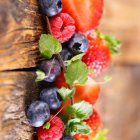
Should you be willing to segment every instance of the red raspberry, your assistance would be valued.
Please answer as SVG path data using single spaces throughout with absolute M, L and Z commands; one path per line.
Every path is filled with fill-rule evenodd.
M 37 127 L 37 132 L 38 140 L 60 140 L 62 138 L 64 131 L 64 124 L 60 118 L 55 116 L 56 117 L 52 116 L 51 116 L 49 121 L 47 121 L 51 123 L 49 124 L 51 124 L 49 129 L 43 128 L 43 126 L 38 128 Z
M 66 13 L 61 13 L 55 16 L 50 19 L 50 24 L 53 36 L 57 38 L 61 43 L 68 41 L 72 36 L 75 32 L 75 23 L 74 19 L 68 14 Z

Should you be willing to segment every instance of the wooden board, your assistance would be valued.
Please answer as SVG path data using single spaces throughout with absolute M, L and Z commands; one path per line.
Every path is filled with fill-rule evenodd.
M 1 72 L 0 75 L 0 122 L 0 140 L 30 140 L 34 137 L 33 128 L 31 128 L 27 120 L 25 113 L 26 109 L 31 101 L 37 99 L 38 95 L 39 89 L 37 85 L 34 80 L 35 80 L 35 76 L 34 72 Z
M 109 134 L 108 132 L 107 140 L 138 140 L 140 136 L 140 108 L 140 88 L 139 90 L 140 82 L 140 74 L 139 76 L 140 69 L 140 65 L 129 65 L 121 66 L 117 65 L 111 69 L 109 73 L 110 74 L 111 74 L 113 78 L 112 81 L 102 85 L 102 89 L 101 93 L 100 98 L 95 106 L 96 109 L 100 112 L 102 120 L 103 120 L 104 127 L 109 129 Z
M 0 70 L 5 70 L 34 67 L 38 61 L 40 57 L 38 51 L 38 43 L 37 43 L 40 36 L 45 30 L 43 25 L 43 21 L 42 17 L 39 13 L 38 8 L 38 4 L 36 0 L 15 0 L 17 1 L 10 0 L 6 0 L 4 1 L 0 1 Z
M 138 18 L 139 16 L 140 18 L 140 1 L 138 0 L 112 0 L 105 0 L 104 3 L 105 3 L 104 8 L 104 16 L 103 16 L 101 21 L 100 28 L 104 33 L 113 35 L 120 39 L 122 43 L 121 54 L 113 59 L 115 61 L 122 64 L 140 64 L 140 53 L 139 55 L 140 49 L 140 22 Z

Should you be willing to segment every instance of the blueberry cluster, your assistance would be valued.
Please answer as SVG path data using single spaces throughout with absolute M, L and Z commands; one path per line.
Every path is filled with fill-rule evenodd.
M 50 87 L 42 90 L 40 94 L 40 101 L 36 101 L 32 102 L 27 111 L 27 117 L 29 121 L 30 124 L 34 127 L 39 127 L 43 125 L 50 117 L 50 110 L 55 110 L 59 108 L 61 106 L 62 102 L 60 98 L 57 93 L 57 87 L 53 86 L 54 87 Z

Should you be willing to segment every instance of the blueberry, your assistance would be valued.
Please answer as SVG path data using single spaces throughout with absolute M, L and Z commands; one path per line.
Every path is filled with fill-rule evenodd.
M 49 17 L 54 16 L 57 14 L 61 12 L 62 8 L 62 0 L 39 0 L 41 10 L 42 14 L 46 15 L 47 16 L 51 16 Z
M 46 89 L 43 89 L 40 94 L 40 99 L 45 102 L 48 103 L 48 104 L 51 110 L 52 109 L 54 110 L 57 109 L 61 106 L 62 102 L 59 96 L 58 97 L 57 89 L 58 91 L 57 87 L 53 87 L 55 86 L 51 87 L 50 87 Z
M 73 53 L 75 54 L 84 53 L 87 51 L 88 47 L 88 41 L 86 37 L 82 34 L 78 33 L 75 33 L 71 39 L 70 39 L 68 43 L 68 47 L 72 52 Z
M 44 80 L 47 82 L 54 82 L 59 75 L 61 71 L 61 67 L 60 64 L 57 59 L 53 58 L 49 60 L 45 60 L 40 63 L 40 68 L 45 72 L 45 76 L 46 75 Z
M 69 136 L 65 136 L 61 139 L 64 140 L 77 140 L 73 137 Z
M 61 52 L 60 53 L 60 54 L 64 61 L 67 60 L 68 60 L 72 58 L 72 54 L 68 49 L 64 48 L 63 48 Z
M 48 104 L 44 102 L 40 101 L 34 101 L 29 107 L 27 111 L 27 117 L 31 126 L 35 127 L 39 127 L 43 125 L 45 122 L 46 121 L 50 118 L 50 110 Z

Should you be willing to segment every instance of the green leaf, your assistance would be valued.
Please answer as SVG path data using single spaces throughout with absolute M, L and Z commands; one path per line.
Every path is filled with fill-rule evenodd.
M 112 76 L 105 76 L 104 79 L 106 81 L 111 81 L 112 80 Z
M 57 53 L 61 52 L 62 48 L 61 43 L 59 43 L 59 41 L 51 35 L 49 34 L 42 34 L 39 41 L 39 50 L 42 56 L 43 57 L 49 59 L 51 58 L 53 54 L 57 54 Z
M 63 87 L 57 91 L 61 97 L 64 101 L 68 99 L 73 96 L 75 92 L 75 88 L 71 89 L 70 89 Z
M 82 120 L 75 118 L 77 119 L 73 119 L 69 120 L 66 126 L 66 129 L 65 130 L 67 135 L 72 135 L 72 136 L 76 134 L 77 133 L 85 134 L 89 134 L 91 132 L 90 128 L 86 123 L 81 121 Z
M 77 60 L 81 60 L 84 55 L 84 53 L 80 53 L 82 54 L 79 54 L 75 56 L 70 60 L 64 61 L 67 62 L 67 66 L 68 65 L 72 64 L 70 63 Z
M 93 107 L 90 103 L 83 101 L 76 103 L 73 105 L 68 107 L 67 110 L 68 113 L 74 115 L 74 117 L 79 119 L 82 120 L 88 119 L 92 114 L 93 112 Z
M 69 118 L 67 115 L 59 114 L 58 113 L 58 117 L 61 118 L 61 119 L 64 123 L 65 124 L 68 122 Z
M 105 34 L 104 39 L 106 43 L 109 47 L 112 54 L 117 54 L 120 48 L 121 44 L 122 43 L 113 36 L 110 35 L 106 35 Z
M 117 54 L 118 53 L 121 46 L 121 42 L 113 36 L 109 35 L 105 35 L 102 33 L 97 29 L 95 30 L 97 35 L 102 39 L 104 40 L 107 45 L 107 47 L 108 45 L 111 53 L 112 54 Z
M 37 76 L 36 81 L 35 79 L 36 82 L 43 81 L 45 77 L 45 73 L 42 71 L 38 69 L 36 72 Z
M 72 61 L 70 65 L 68 65 L 67 70 L 65 74 L 65 79 L 67 84 L 71 86 L 71 85 L 76 84 L 85 84 L 88 78 L 88 71 L 85 63 L 84 63 L 80 60 L 75 60 L 77 61 Z
M 96 136 L 94 140 L 106 140 L 106 134 L 108 133 L 108 129 L 102 129 Z
M 49 129 L 51 125 L 50 122 L 47 122 L 47 123 L 43 125 L 43 129 Z

